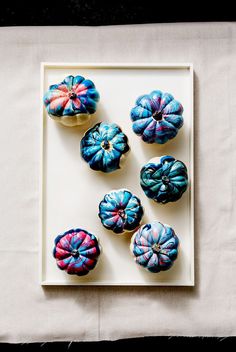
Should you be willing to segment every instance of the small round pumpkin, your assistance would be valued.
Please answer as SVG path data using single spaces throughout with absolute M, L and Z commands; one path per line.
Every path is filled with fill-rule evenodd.
M 104 122 L 100 122 L 87 131 L 81 141 L 81 154 L 84 160 L 89 164 L 90 168 L 97 171 L 101 171 L 107 173 L 112 172 L 120 168 L 121 166 L 120 162 L 122 157 L 129 151 L 128 139 L 121 129 L 117 124 L 113 123 Z
M 187 169 L 185 165 L 182 161 L 177 160 L 171 156 L 164 156 L 154 159 L 142 167 L 140 174 L 140 184 L 146 195 L 148 197 L 159 203 L 163 203 L 163 204 L 176 201 L 181 198 L 183 194 L 186 190 L 188 185 L 188 178 Z
M 53 255 L 56 259 L 57 266 L 62 270 L 65 270 L 69 274 L 81 276 L 88 274 L 95 267 L 97 263 L 98 258 L 100 254 L 100 246 L 97 239 L 94 235 L 83 229 L 78 228 L 76 229 L 72 229 L 56 237 L 55 242 L 55 246 L 53 251 Z
M 56 121 L 61 123 L 66 126 L 70 126 L 70 127 L 83 124 L 89 120 L 91 114 L 95 113 L 96 109 L 96 105 L 99 100 L 99 94 L 95 87 L 94 83 L 90 80 L 83 77 L 79 75 L 75 77 L 71 75 L 66 77 L 63 81 L 58 84 L 54 84 L 50 86 L 48 90 L 44 96 L 44 104 L 48 113 L 50 117 Z
M 136 229 L 140 224 L 141 220 L 143 216 L 143 208 L 139 198 L 133 194 L 128 190 L 124 189 L 121 189 L 112 191 L 105 195 L 103 200 L 99 203 L 99 216 L 104 227 L 112 231 L 117 234 L 121 234 L 127 231 L 132 231 Z
M 157 221 L 154 221 L 149 224 L 144 225 L 135 232 L 131 239 L 130 250 L 134 257 L 135 262 L 143 267 L 152 273 L 156 273 L 167 270 L 171 268 L 178 255 L 178 250 L 179 240 L 173 229 L 169 226 L 161 223 Z
M 174 138 L 183 124 L 183 119 L 182 115 L 183 111 L 183 107 L 170 93 L 164 93 L 159 90 L 154 90 L 152 93 L 140 96 L 136 101 L 136 106 L 131 111 L 131 119 L 133 122 L 133 130 L 137 135 L 142 137 L 143 142 L 163 144 L 169 140 Z

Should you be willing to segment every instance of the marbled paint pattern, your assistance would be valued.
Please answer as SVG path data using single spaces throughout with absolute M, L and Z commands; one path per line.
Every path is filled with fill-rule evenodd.
M 126 135 L 122 131 L 120 127 L 114 123 L 100 122 L 86 132 L 84 136 L 81 141 L 81 154 L 83 158 L 89 165 L 93 170 L 101 171 L 107 173 L 114 171 L 120 168 L 120 160 L 123 155 L 129 150 L 128 139 Z
M 100 247 L 97 239 L 94 235 L 90 233 L 85 230 L 77 228 L 78 229 L 72 229 L 56 237 L 55 242 L 55 246 L 53 251 L 53 255 L 56 259 L 57 266 L 62 270 L 65 270 L 69 274 L 81 276 L 85 275 L 96 266 L 97 262 L 100 252 Z
M 141 221 L 143 214 L 143 208 L 140 201 L 138 197 L 133 195 L 130 191 L 123 189 L 112 191 L 104 196 L 104 199 L 100 202 L 99 207 L 99 216 L 103 225 L 103 226 L 117 234 L 120 234 L 126 231 L 131 231 L 136 229 L 139 225 Z
M 179 240 L 174 231 L 170 226 L 161 223 L 157 221 L 154 221 L 149 224 L 142 226 L 133 236 L 131 240 L 131 251 L 134 256 L 135 262 L 148 270 L 153 273 L 156 273 L 170 269 L 176 259 L 178 254 L 178 250 Z
M 162 156 L 159 163 L 155 163 L 151 162 L 143 166 L 140 173 L 140 184 L 146 195 L 148 197 L 159 203 L 165 203 L 172 202 L 176 201 L 181 198 L 183 194 L 186 190 L 188 185 L 188 178 L 187 169 L 185 165 L 182 161 L 177 160 L 171 156 Z
M 47 91 L 44 96 L 44 104 L 49 115 L 58 116 L 71 116 L 79 114 L 93 114 L 96 110 L 96 105 L 99 100 L 99 94 L 95 87 L 94 83 L 90 80 L 78 75 L 74 77 L 75 76 L 70 75 L 65 78 L 61 83 L 57 84 L 51 85 Z
M 181 103 L 174 99 L 172 95 L 168 93 L 164 93 L 159 90 L 156 90 L 148 94 L 140 96 L 136 101 L 136 106 L 131 111 L 131 119 L 133 122 L 133 130 L 137 135 L 142 137 L 143 142 L 163 144 L 169 140 L 174 138 L 183 124 L 183 116 L 182 118 L 183 108 Z

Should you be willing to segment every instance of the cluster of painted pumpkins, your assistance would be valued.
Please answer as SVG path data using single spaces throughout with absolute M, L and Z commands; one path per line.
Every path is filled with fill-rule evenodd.
M 127 189 L 120 189 L 109 192 L 99 204 L 99 215 L 102 225 L 116 234 L 122 234 L 128 231 L 133 231 L 130 248 L 136 262 L 151 272 L 156 273 L 170 268 L 177 257 L 179 240 L 171 226 L 156 221 L 140 226 L 144 211 L 140 199 Z M 149 94 L 143 95 L 138 98 L 130 114 L 133 125 L 133 131 L 142 138 L 143 142 L 163 144 L 176 136 L 183 123 L 183 106 L 170 94 L 155 90 Z M 70 76 L 58 84 L 51 85 L 44 96 L 44 102 L 48 115 L 56 121 L 66 126 L 74 126 L 84 124 L 95 111 L 99 98 L 99 94 L 93 82 L 81 76 Z M 100 122 L 87 131 L 81 141 L 81 155 L 91 169 L 108 173 L 119 169 L 121 160 L 129 150 L 128 139 L 116 123 Z M 184 163 L 171 156 L 163 156 L 144 165 L 140 172 L 140 184 L 146 196 L 159 203 L 165 203 L 177 201 L 187 189 L 188 183 L 187 169 Z M 83 229 L 78 228 L 67 231 L 56 237 L 53 254 L 60 269 L 65 270 L 68 274 L 85 275 L 96 266 L 101 251 L 101 247 L 96 236 Z

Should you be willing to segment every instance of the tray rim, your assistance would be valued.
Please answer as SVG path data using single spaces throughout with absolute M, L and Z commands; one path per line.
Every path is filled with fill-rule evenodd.
M 120 286 L 148 286 L 159 287 L 178 286 L 191 287 L 195 286 L 195 241 L 194 226 L 195 222 L 194 215 L 195 215 L 194 206 L 195 191 L 194 174 L 195 163 L 194 162 L 194 72 L 193 63 L 156 63 L 130 62 L 126 63 L 122 62 L 117 63 L 113 62 L 102 63 L 96 62 L 49 62 L 45 61 L 40 63 L 40 147 L 39 157 L 40 163 L 39 190 L 39 274 L 38 272 L 40 286 L 109 286 L 113 287 Z M 189 193 L 190 201 L 190 218 L 191 264 L 190 279 L 188 283 L 164 281 L 160 281 L 156 283 L 152 282 L 138 283 L 119 282 L 113 283 L 104 281 L 100 282 L 93 281 L 91 282 L 61 282 L 49 280 L 44 280 L 44 253 L 43 249 L 44 245 L 44 235 L 43 230 L 44 218 L 43 214 L 44 196 L 44 140 L 45 118 L 44 109 L 42 104 L 44 93 L 44 78 L 45 70 L 49 68 L 69 68 L 116 69 L 114 68 L 121 69 L 140 69 L 188 69 L 190 77 L 191 111 L 191 129 L 189 137 L 190 139 L 190 150 L 191 170 L 190 174 L 191 178 L 191 192 Z

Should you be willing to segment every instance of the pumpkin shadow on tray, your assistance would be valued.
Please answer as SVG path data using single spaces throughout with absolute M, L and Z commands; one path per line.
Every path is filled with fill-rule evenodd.
M 103 248 L 101 249 L 101 253 L 96 266 L 88 275 L 83 277 L 83 281 L 84 283 L 88 282 L 88 285 L 91 281 L 91 283 L 96 282 L 101 282 L 105 281 L 104 277 L 104 273 L 108 267 L 109 269 L 109 276 L 112 272 L 110 262 L 110 260 Z M 108 280 L 106 281 L 109 281 L 109 277 Z
M 53 124 L 58 135 L 60 135 L 61 142 L 68 152 L 74 154 L 77 159 L 80 154 L 80 142 L 87 130 L 88 130 L 98 123 L 104 121 L 112 122 L 106 117 L 108 115 L 106 111 L 100 103 L 99 106 L 94 114 L 92 114 L 90 119 L 85 123 L 81 125 L 72 127 L 65 126 L 58 122 L 54 121 L 48 116 L 45 117 L 48 119 L 47 123 Z
M 112 231 L 105 228 L 103 230 L 104 236 L 106 236 L 106 241 L 109 241 L 113 248 L 115 248 L 119 249 L 119 254 L 121 258 L 123 258 L 127 257 L 127 253 L 129 255 L 130 250 L 130 246 L 131 238 L 132 237 L 135 230 L 129 232 L 125 232 L 122 234 L 116 234 Z
M 134 175 L 139 175 L 140 169 L 136 159 L 135 155 L 132 150 L 130 150 L 125 154 L 125 159 L 121 161 L 120 169 L 117 170 L 111 173 L 103 173 L 104 177 L 105 178 L 107 182 L 115 182 L 120 181 L 118 182 L 128 181 L 129 185 L 130 184 L 130 182 L 132 187 Z M 132 175 L 131 173 L 132 170 Z
M 164 144 L 160 144 L 154 143 L 151 144 L 145 143 L 140 137 L 138 142 L 142 144 L 143 153 L 146 155 L 147 161 L 147 162 L 151 159 L 155 157 L 158 157 L 166 155 L 170 155 L 176 157 L 181 154 L 181 148 L 185 148 L 185 143 L 187 142 L 187 138 L 186 131 L 182 128 L 178 133 L 176 137 L 171 140 L 170 140 Z
M 132 236 L 134 232 L 135 231 L 125 232 L 122 234 L 116 234 L 112 231 L 105 228 L 104 227 L 103 232 L 106 233 L 107 239 L 108 240 L 110 240 L 112 244 L 112 246 L 115 246 L 117 242 L 118 244 L 122 249 L 122 246 L 125 250 L 128 249 L 129 251 L 130 241 Z
M 99 178 L 99 182 L 104 182 L 108 187 L 108 191 L 118 189 L 126 188 L 133 192 L 133 187 L 134 183 L 139 182 L 140 165 L 135 156 L 133 152 L 130 150 L 125 157 L 127 159 L 122 161 L 122 165 L 120 169 L 113 171 L 115 172 L 106 173 L 99 171 L 95 171 L 90 168 L 90 177 L 96 182 Z M 137 180 L 133 181 L 136 176 Z M 89 165 L 86 166 L 89 168 Z
M 189 188 L 182 196 L 179 200 L 175 202 L 171 202 L 164 204 L 158 203 L 150 199 L 147 199 L 149 209 L 150 209 L 152 216 L 152 218 L 157 220 L 159 221 L 163 213 L 164 214 L 168 214 L 168 216 L 172 217 L 176 217 L 180 216 L 181 217 L 185 207 L 186 209 L 186 201 L 188 201 L 189 195 Z
M 60 300 L 61 295 L 58 295 L 58 289 L 60 286 L 60 293 L 63 293 L 63 297 L 71 294 L 69 293 L 73 293 L 74 297 L 76 297 L 78 290 L 90 294 L 89 293 L 91 290 L 91 285 L 97 287 L 96 282 L 102 281 L 101 279 L 104 275 L 104 268 L 109 268 L 109 274 L 111 271 L 111 266 L 109 263 L 110 261 L 106 254 L 102 249 L 101 253 L 97 263 L 94 269 L 90 271 L 87 275 L 83 276 L 70 275 L 63 271 L 61 272 L 64 277 L 64 279 L 68 283 L 64 285 L 42 286 L 42 288 L 44 293 L 46 297 L 54 299 L 59 298 Z M 98 285 L 99 287 L 99 282 Z
M 178 251 L 179 251 L 178 257 L 174 262 L 172 267 L 168 270 L 159 272 L 160 273 L 152 273 L 140 266 L 138 269 L 146 282 L 150 285 L 150 281 L 155 285 L 159 282 L 160 282 L 165 285 L 165 281 L 172 281 L 174 282 L 176 277 L 178 277 L 183 269 L 184 265 L 183 260 L 181 260 L 181 258 L 184 254 L 180 247 Z

